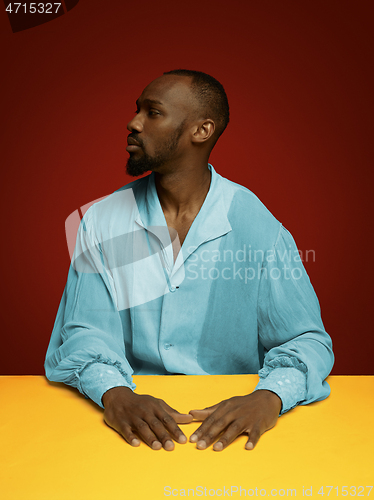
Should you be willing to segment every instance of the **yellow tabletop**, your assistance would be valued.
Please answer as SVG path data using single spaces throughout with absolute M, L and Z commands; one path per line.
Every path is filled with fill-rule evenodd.
M 227 498 L 270 497 L 312 497 L 319 499 L 359 496 L 374 499 L 374 470 L 373 449 L 374 376 L 333 376 L 328 379 L 332 393 L 327 400 L 295 409 L 279 418 L 276 427 L 264 434 L 253 451 L 244 450 L 246 436 L 241 436 L 224 451 L 197 450 L 194 444 L 176 445 L 173 452 L 151 450 L 144 444 L 134 449 L 103 422 L 103 410 L 73 389 L 57 383 L 50 383 L 42 376 L 0 377 L 1 412 L 0 417 L 1 440 L 0 457 L 0 500 L 62 500 L 131 499 L 200 498 L 223 497 Z M 227 376 L 134 376 L 138 393 L 147 393 L 163 399 L 181 412 L 204 407 L 235 395 L 242 395 L 252 391 L 258 381 L 255 375 Z M 198 422 L 182 426 L 187 437 L 198 427 Z

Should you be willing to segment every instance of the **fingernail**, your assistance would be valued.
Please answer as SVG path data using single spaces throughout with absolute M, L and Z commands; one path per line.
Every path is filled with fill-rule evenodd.
M 200 449 L 206 449 L 207 445 L 205 441 L 204 440 L 200 440 L 199 442 L 198 440 L 197 447 Z
M 252 442 L 247 442 L 247 444 L 245 446 L 246 449 L 251 450 L 255 447 L 254 446 Z
M 152 446 L 151 444 L 152 449 L 157 450 L 161 449 L 162 447 L 161 443 L 159 441 L 155 440 L 156 441 L 152 442 Z
M 213 449 L 216 451 L 221 451 L 223 448 L 223 444 L 222 442 L 218 442 L 214 444 Z
M 138 439 L 134 438 L 131 442 L 131 445 L 134 446 L 138 446 L 140 445 L 140 441 Z
M 165 443 L 164 448 L 166 451 L 170 451 L 174 449 L 174 444 L 171 440 L 167 440 Z
M 178 440 L 179 443 L 182 444 L 186 443 L 187 441 L 187 439 L 185 435 L 181 435 Z
M 197 438 L 198 439 L 196 434 L 192 434 L 190 437 L 190 442 L 197 442 Z

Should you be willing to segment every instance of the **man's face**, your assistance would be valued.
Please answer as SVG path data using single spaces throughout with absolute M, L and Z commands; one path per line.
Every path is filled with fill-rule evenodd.
M 137 101 L 136 115 L 129 123 L 127 127 L 130 132 L 128 139 L 129 146 L 125 149 L 131 154 L 127 164 L 127 171 L 129 175 L 138 176 L 148 171 L 159 171 L 163 167 L 176 161 L 182 156 L 188 145 L 187 137 L 185 133 L 190 123 L 194 113 L 194 101 L 190 86 L 190 78 L 173 75 L 164 75 L 147 86 Z

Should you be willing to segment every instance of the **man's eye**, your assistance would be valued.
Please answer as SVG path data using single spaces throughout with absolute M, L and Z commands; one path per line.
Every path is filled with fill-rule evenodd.
M 150 110 L 149 113 L 150 116 L 153 116 L 161 114 L 159 112 L 154 110 Z

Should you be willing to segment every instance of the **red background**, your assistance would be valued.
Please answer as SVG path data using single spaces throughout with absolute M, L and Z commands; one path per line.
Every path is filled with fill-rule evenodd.
M 44 357 L 69 266 L 64 224 L 67 216 L 81 206 L 111 192 L 132 179 L 125 175 L 127 124 L 135 110 L 135 102 L 145 85 L 164 71 L 181 67 L 209 72 L 224 84 L 231 105 L 231 122 L 216 147 L 210 160 L 219 173 L 251 189 L 292 233 L 301 251 L 315 250 L 316 260 L 305 264 L 320 301 L 325 326 L 333 339 L 336 358 L 334 374 L 373 374 L 372 280 L 372 226 L 369 212 L 373 189 L 373 1 L 358 1 L 205 0 L 201 2 L 143 0 L 142 2 L 81 0 L 70 12 L 47 24 L 13 34 L 4 11 L 0 15 L 2 56 L 1 103 L 3 122 L 1 130 L 2 185 L 1 192 L 2 236 L 1 337 L 1 374 L 42 374 Z

